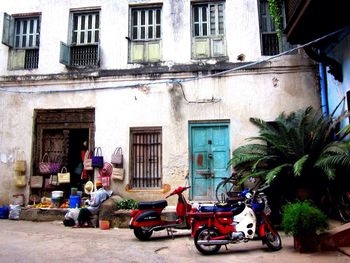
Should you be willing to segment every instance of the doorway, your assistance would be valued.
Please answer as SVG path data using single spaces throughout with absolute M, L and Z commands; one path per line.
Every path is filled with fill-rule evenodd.
M 95 111 L 91 108 L 85 109 L 73 109 L 41 110 L 35 110 L 35 134 L 33 152 L 33 164 L 32 175 L 40 175 L 38 165 L 46 153 L 50 162 L 58 162 L 61 170 L 64 166 L 70 174 L 70 182 L 58 185 L 47 185 L 48 180 L 52 174 L 42 174 L 44 182 L 42 188 L 31 188 L 31 193 L 40 197 L 50 197 L 52 191 L 59 190 L 64 191 L 64 197 L 68 199 L 71 192 L 71 188 L 77 188 L 78 191 L 83 191 L 83 187 L 86 181 L 93 178 L 93 174 L 88 174 L 82 179 L 83 158 L 85 154 L 81 151 L 94 148 L 94 121 Z
M 217 184 L 221 181 L 223 177 L 228 177 L 230 173 L 227 165 L 230 156 L 229 143 L 229 122 L 214 122 L 212 123 L 190 123 L 189 128 L 190 155 L 191 157 L 190 165 L 191 179 L 191 183 L 192 187 L 190 193 L 191 200 L 202 201 L 208 201 L 215 200 L 215 191 Z

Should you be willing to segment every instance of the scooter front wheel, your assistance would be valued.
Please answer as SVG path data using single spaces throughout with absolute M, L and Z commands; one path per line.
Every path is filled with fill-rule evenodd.
M 277 251 L 281 249 L 282 247 L 282 242 L 280 236 L 276 230 L 271 226 L 270 227 L 265 224 L 265 235 L 263 238 L 264 243 L 273 251 Z M 269 229 L 272 228 L 271 230 Z
M 148 230 L 148 228 L 140 227 L 139 228 L 135 228 L 134 230 L 134 234 L 139 240 L 144 241 L 148 241 L 151 236 L 153 232 L 153 230 Z
M 212 237 L 218 236 L 220 234 L 219 233 L 216 229 L 212 228 L 204 227 L 205 228 L 198 229 L 195 235 L 194 240 L 195 245 L 198 251 L 205 255 L 210 255 L 215 254 L 220 250 L 221 246 L 222 245 L 216 244 L 199 244 L 198 241 L 210 241 Z

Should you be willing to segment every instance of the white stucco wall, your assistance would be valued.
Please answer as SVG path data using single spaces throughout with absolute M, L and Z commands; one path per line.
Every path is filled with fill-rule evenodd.
M 129 76 L 49 81 L 37 79 L 31 83 L 0 81 L 1 94 L 0 99 L 0 152 L 9 157 L 18 148 L 25 150 L 28 165 L 32 162 L 33 124 L 33 109 L 77 108 L 94 107 L 96 111 L 96 122 L 95 145 L 103 148 L 103 154 L 108 162 L 116 146 L 121 146 L 124 152 L 126 176 L 124 182 L 114 182 L 112 186 L 114 192 L 129 198 L 154 200 L 164 197 L 163 191 L 151 191 L 126 192 L 124 188 L 129 179 L 128 167 L 129 163 L 129 137 L 130 127 L 161 126 L 163 141 L 163 183 L 174 187 L 183 184 L 189 168 L 188 143 L 188 122 L 196 120 L 230 120 L 230 150 L 244 143 L 245 138 L 255 134 L 256 130 L 249 122 L 249 117 L 258 117 L 267 120 L 272 120 L 283 111 L 289 112 L 310 105 L 319 108 L 319 95 L 318 84 L 313 65 L 301 54 L 281 57 L 260 65 L 254 70 L 232 72 L 218 78 L 208 78 L 185 82 L 181 85 L 188 101 L 196 101 L 218 99 L 218 103 L 187 103 L 179 86 L 170 83 L 156 84 L 147 76 Z M 128 3 L 147 3 L 151 1 L 101 0 L 68 1 L 38 0 L 24 1 L 1 1 L 1 11 L 11 14 L 42 11 L 40 57 L 39 68 L 31 71 L 21 70 L 7 71 L 8 46 L 0 45 L 0 78 L 6 76 L 52 74 L 66 72 L 66 68 L 58 62 L 60 41 L 67 42 L 69 9 L 91 6 L 101 6 L 101 23 L 102 69 L 124 69 L 139 66 L 127 64 L 127 42 L 125 37 L 128 33 Z M 260 58 L 259 27 L 256 1 L 231 0 L 226 2 L 226 21 L 227 50 L 230 61 L 235 62 L 238 54 L 245 53 L 247 62 Z M 163 52 L 164 64 L 190 64 L 196 62 L 191 60 L 190 17 L 190 0 L 181 0 L 175 5 L 170 1 L 163 1 Z M 29 194 L 29 188 L 19 189 L 13 185 L 13 163 L 10 159 L 7 163 L 0 161 L 0 204 L 8 202 L 12 195 L 18 193 Z M 167 74 L 160 75 L 159 79 L 194 77 L 189 73 L 175 75 Z M 76 90 L 80 88 L 92 90 L 83 92 L 73 91 L 48 94 L 39 91 L 54 90 Z M 135 87 L 124 87 L 139 82 L 146 80 L 151 84 Z M 2 13 L 0 13 L 0 28 L 2 28 Z M 28 168 L 27 178 L 31 175 Z M 111 89 L 98 90 L 107 87 Z M 34 93 L 22 93 L 30 91 Z

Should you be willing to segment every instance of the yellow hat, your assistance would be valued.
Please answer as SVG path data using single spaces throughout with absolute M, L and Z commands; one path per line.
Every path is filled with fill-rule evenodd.
M 91 194 L 93 191 L 94 186 L 92 181 L 89 181 L 85 184 L 84 189 L 85 193 L 87 194 Z

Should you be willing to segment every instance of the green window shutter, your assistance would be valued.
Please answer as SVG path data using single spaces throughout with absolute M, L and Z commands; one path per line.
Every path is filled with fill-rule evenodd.
M 68 45 L 62 42 L 60 42 L 60 58 L 59 62 L 67 66 L 71 66 L 71 47 Z
M 3 27 L 2 42 L 4 44 L 12 48 L 14 43 L 14 17 L 11 16 L 6 13 L 4 13 Z
M 193 38 L 193 57 L 196 58 L 208 58 L 210 54 L 209 39 L 207 38 Z
M 161 51 L 160 42 L 151 42 L 147 44 L 148 52 L 148 61 L 160 61 L 161 59 Z
M 224 38 L 216 38 L 211 40 L 212 42 L 211 46 L 212 48 L 212 55 L 213 57 L 217 57 L 224 56 L 226 52 L 224 51 L 226 50 L 225 46 L 225 42 Z
M 8 63 L 9 69 L 14 70 L 24 69 L 25 61 L 25 57 L 26 51 L 22 49 L 11 49 L 10 52 L 9 59 Z

